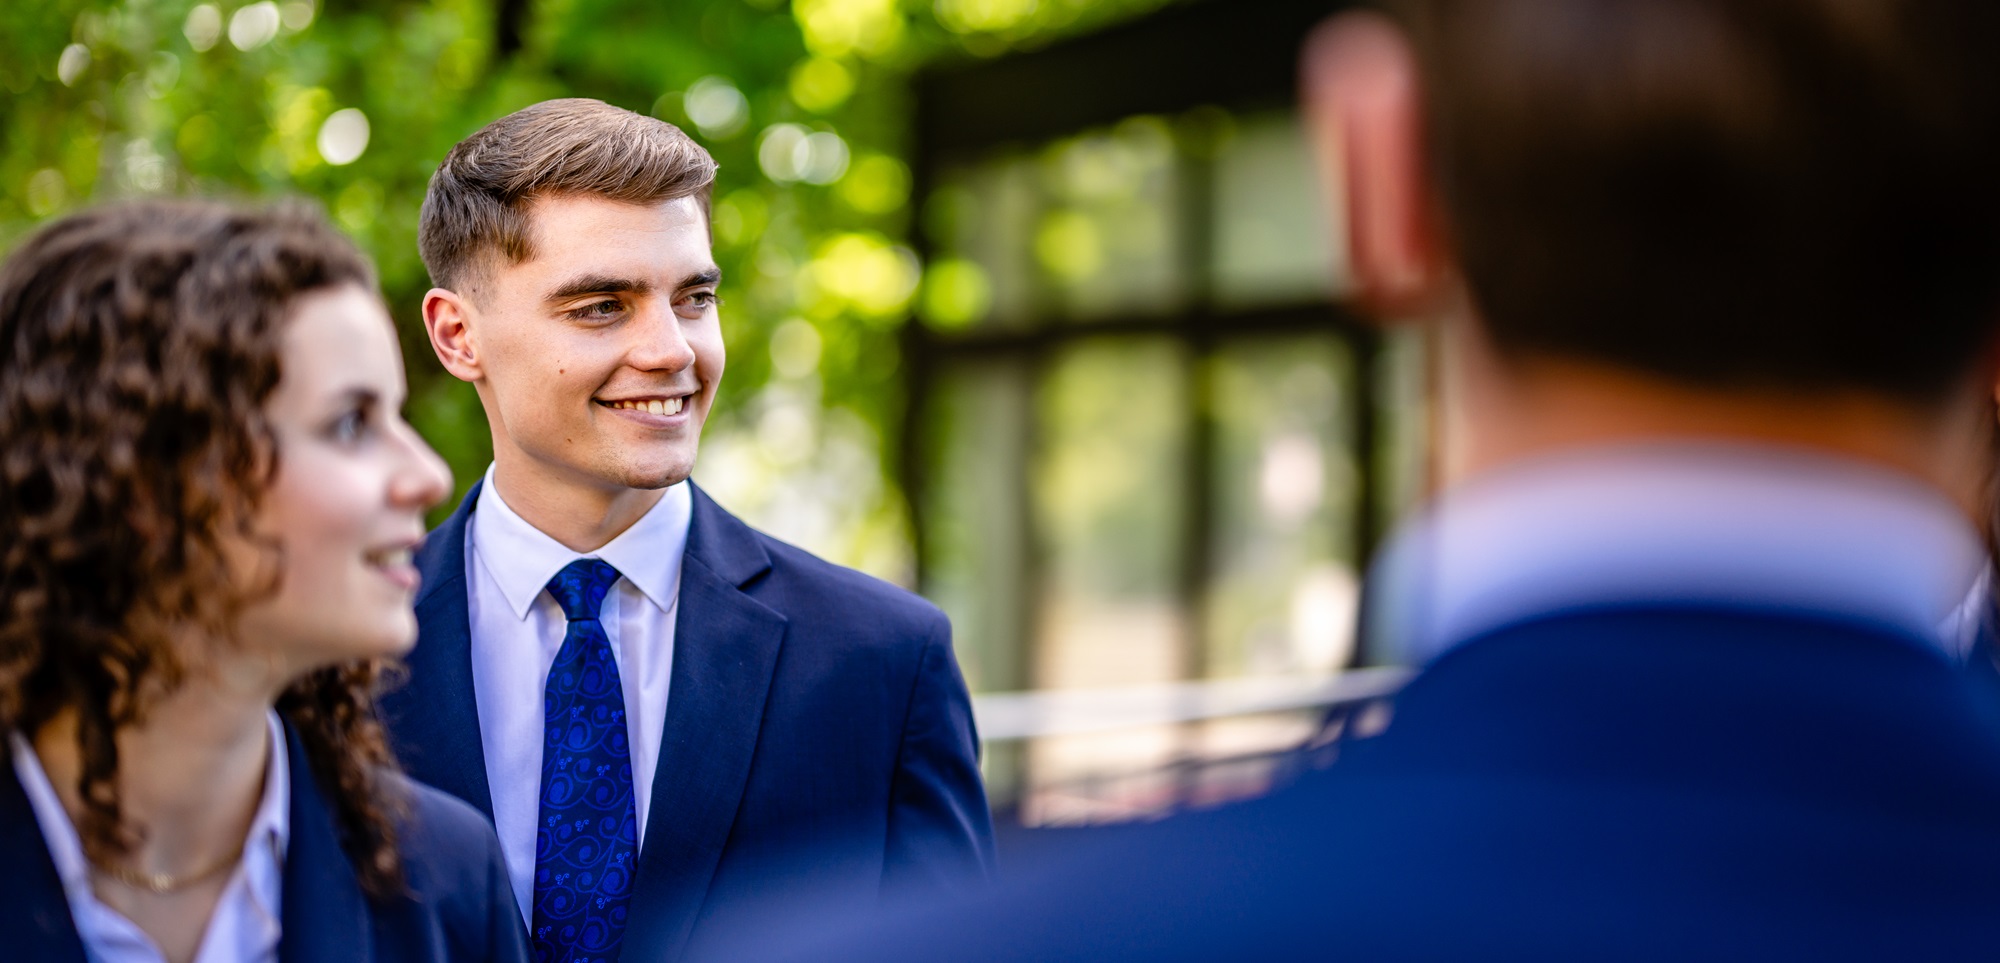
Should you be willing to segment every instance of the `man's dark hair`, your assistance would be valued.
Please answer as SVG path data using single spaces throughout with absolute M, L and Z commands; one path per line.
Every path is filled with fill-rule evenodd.
M 1450 236 L 1487 329 L 1503 351 L 1604 361 L 1706 387 L 1877 392 L 1914 402 L 1933 402 L 1963 381 L 2000 315 L 2000 2 L 1968 0 L 1408 0 L 1402 5 L 1425 76 L 1430 153 Z
M 419 249 L 434 285 L 463 292 L 496 255 L 516 264 L 533 258 L 533 235 L 528 208 L 544 197 L 598 196 L 640 205 L 694 196 L 706 211 L 717 165 L 705 150 L 671 124 L 595 100 L 575 98 L 540 102 L 494 121 L 454 146 L 431 179 L 420 213 Z

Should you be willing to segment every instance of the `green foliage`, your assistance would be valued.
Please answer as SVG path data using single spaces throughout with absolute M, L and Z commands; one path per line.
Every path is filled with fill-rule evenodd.
M 895 411 L 895 329 L 906 320 L 922 273 L 903 240 L 910 228 L 910 173 L 902 157 L 906 71 L 936 56 L 987 56 L 1159 4 L 1160 0 L 726 0 L 539 0 L 520 3 L 519 49 L 502 50 L 501 0 L 348 0 L 327 11 L 312 0 L 41 0 L 0 5 L 0 249 L 49 217 L 101 199 L 158 193 L 256 197 L 302 195 L 317 199 L 375 258 L 410 360 L 411 416 L 469 485 L 491 454 L 473 393 L 441 372 L 426 347 L 415 308 L 429 283 L 415 250 L 416 217 L 430 171 L 453 143 L 497 116 L 546 97 L 592 96 L 686 126 L 721 162 L 714 215 L 731 361 L 713 432 L 749 434 L 768 394 L 811 399 L 827 424 L 862 425 L 848 434 L 873 440 L 874 500 L 838 525 L 850 540 L 894 540 L 902 510 L 879 467 Z M 737 474 L 815 470 L 781 451 L 737 462 Z M 986 294 L 964 285 L 929 297 L 961 313 Z M 850 560 L 871 549 L 820 546 Z

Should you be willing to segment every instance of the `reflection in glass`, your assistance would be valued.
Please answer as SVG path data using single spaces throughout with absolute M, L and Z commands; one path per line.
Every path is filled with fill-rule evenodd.
M 1223 348 L 1214 360 L 1217 455 L 1212 471 L 1218 489 L 1212 539 L 1214 557 L 1208 603 L 1207 659 L 1211 677 L 1330 672 L 1345 668 L 1353 649 L 1353 615 L 1358 596 L 1355 557 L 1354 507 L 1360 479 L 1353 457 L 1351 398 L 1343 387 L 1351 380 L 1353 360 L 1347 347 L 1329 335 L 1238 343 Z
M 1064 350 L 1045 374 L 1036 410 L 1041 441 L 1033 475 L 1036 528 L 1044 551 L 1035 681 L 1038 688 L 1085 688 L 1169 681 L 1182 677 L 1186 627 L 1175 590 L 1183 521 L 1187 364 L 1184 348 L 1166 339 L 1087 341 Z M 1156 768 L 1176 751 L 1179 739 L 1172 728 L 1153 728 L 1043 740 L 1031 748 L 1029 770 L 1036 785 L 1060 787 L 1092 773 Z M 1044 792 L 1028 798 L 1023 816 L 1042 823 L 1102 818 L 1104 814 L 1065 812 L 1066 794 Z
M 926 319 L 941 327 L 975 326 L 987 323 L 1004 326 L 1025 323 L 1036 313 L 1038 283 L 1032 248 L 1035 228 L 1043 206 L 1036 163 L 1025 158 L 1002 156 L 979 166 L 950 173 L 926 204 L 926 225 L 941 261 L 958 261 L 976 268 L 985 293 L 962 315 L 949 311 L 954 298 L 946 298 L 946 311 L 930 310 Z
M 982 364 L 953 367 L 942 380 L 928 412 L 933 484 L 926 500 L 926 592 L 952 619 L 955 651 L 969 688 L 975 693 L 1017 691 L 1034 687 L 1028 664 L 1032 610 L 1028 506 L 1022 470 L 1026 463 L 1032 381 L 1020 359 L 1002 358 Z M 1018 744 L 989 745 L 981 760 L 989 797 L 1004 804 L 1020 796 L 1022 747 Z
M 1051 285 L 1059 313 L 1074 318 L 1162 314 L 1180 305 L 1183 297 L 1182 273 L 1177 264 L 1177 160 L 1175 142 L 1166 125 L 1155 117 L 1130 118 L 1108 132 L 1092 133 L 1053 146 L 1045 152 L 1041 175 L 1050 204 L 1043 215 L 1034 240 L 1036 258 L 1045 282 Z
M 1297 117 L 1285 113 L 1241 121 L 1222 146 L 1215 163 L 1214 220 L 1216 234 L 1213 252 L 1214 296 L 1220 306 L 1237 307 L 1323 302 L 1347 286 L 1343 231 L 1329 227 L 1329 213 L 1335 211 L 1317 182 L 1306 138 Z

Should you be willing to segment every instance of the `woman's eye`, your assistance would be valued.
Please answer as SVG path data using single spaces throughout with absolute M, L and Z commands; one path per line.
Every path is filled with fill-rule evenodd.
M 334 440 L 340 442 L 352 442 L 361 438 L 367 428 L 365 415 L 357 410 L 345 414 L 336 419 L 330 427 L 329 433 Z

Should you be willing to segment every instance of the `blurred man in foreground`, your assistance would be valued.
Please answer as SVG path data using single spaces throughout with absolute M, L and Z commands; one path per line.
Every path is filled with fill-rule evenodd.
M 1326 26 L 1307 48 L 1307 111 L 1322 142 L 1339 146 L 1331 184 L 1346 197 L 1356 270 L 1377 314 L 1443 317 L 1465 419 L 1466 478 L 1390 550 L 1374 587 L 1396 642 L 1427 661 L 1384 734 L 1298 786 L 1261 802 L 1112 834 L 1063 864 L 1013 876 L 994 897 L 908 914 L 796 955 L 819 960 L 1066 960 L 1990 958 L 2000 950 L 2000 746 L 1985 710 L 1942 656 L 1935 627 L 1967 586 L 1980 554 L 1973 528 L 1982 399 L 1993 383 L 2000 286 L 2000 6 L 1980 0 L 1415 0 L 1398 20 L 1351 14 Z

